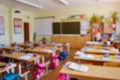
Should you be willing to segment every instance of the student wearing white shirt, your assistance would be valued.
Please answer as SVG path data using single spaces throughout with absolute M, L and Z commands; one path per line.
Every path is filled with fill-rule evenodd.
M 100 31 L 98 31 L 95 35 L 95 39 L 96 41 L 101 42 L 102 40 L 102 35 Z

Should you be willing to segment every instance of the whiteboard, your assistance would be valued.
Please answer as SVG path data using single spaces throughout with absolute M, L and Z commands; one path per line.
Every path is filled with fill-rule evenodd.
M 36 35 L 52 35 L 52 28 L 53 18 L 39 18 L 41 19 L 36 19 Z

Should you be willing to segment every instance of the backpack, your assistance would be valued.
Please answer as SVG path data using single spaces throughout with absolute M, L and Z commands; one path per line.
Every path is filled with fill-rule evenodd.
M 58 80 L 70 80 L 70 76 L 68 74 L 60 73 L 59 73 L 57 77 Z
M 40 63 L 37 63 L 35 67 L 35 69 L 33 73 L 33 78 L 36 79 L 40 79 L 45 73 L 45 68 L 44 64 Z
M 59 56 L 58 57 L 59 60 L 63 60 L 67 58 L 68 54 L 66 51 L 61 51 Z
M 20 80 L 19 75 L 18 73 L 5 73 L 3 77 L 3 80 Z
M 57 55 L 54 54 L 53 56 L 52 54 L 50 66 L 51 69 L 55 69 L 59 64 L 59 60 Z

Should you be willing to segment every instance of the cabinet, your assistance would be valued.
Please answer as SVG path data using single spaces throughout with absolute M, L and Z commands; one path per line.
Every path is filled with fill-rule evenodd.
M 87 41 L 90 41 L 91 40 L 91 36 L 66 36 L 60 35 L 62 36 L 52 36 L 51 39 L 53 42 L 58 43 L 65 43 L 66 42 L 70 43 L 70 47 L 72 48 L 79 49 L 85 46 Z

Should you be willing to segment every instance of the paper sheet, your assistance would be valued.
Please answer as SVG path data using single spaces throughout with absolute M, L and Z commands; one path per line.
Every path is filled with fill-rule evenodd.
M 80 65 L 76 63 L 71 63 L 68 67 L 68 68 L 79 71 L 86 72 L 88 71 L 89 67 L 84 65 Z
M 27 60 L 28 60 L 34 55 L 30 53 L 28 53 L 24 55 L 19 57 L 18 59 Z
M 108 53 L 110 53 L 110 50 L 106 50 L 100 49 L 97 51 Z
M 95 56 L 94 55 L 86 54 L 86 58 L 89 59 L 93 59 Z
M 86 72 L 88 71 L 89 67 L 84 65 L 80 65 L 80 67 L 78 69 L 79 71 Z
M 43 49 L 42 51 L 44 52 L 53 53 L 53 50 L 49 49 Z

